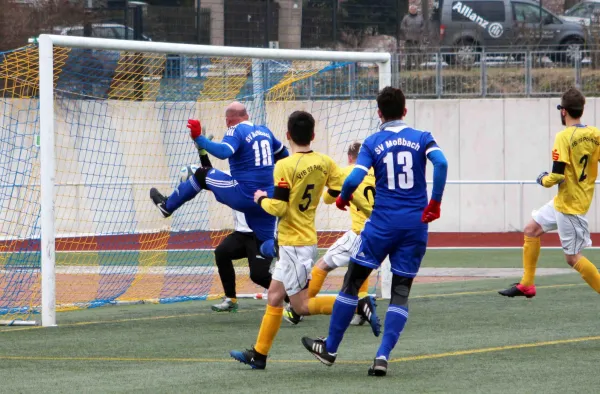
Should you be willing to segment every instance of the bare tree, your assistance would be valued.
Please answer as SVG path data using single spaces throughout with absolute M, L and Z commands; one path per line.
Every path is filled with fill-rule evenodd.
M 0 8 L 2 11 L 0 14 L 0 51 L 5 51 L 21 47 L 27 45 L 28 38 L 37 36 L 42 33 L 51 32 L 54 27 L 84 24 L 88 18 L 84 5 L 84 0 L 67 1 L 65 0 L 42 0 L 28 4 L 24 4 L 16 3 L 12 0 L 0 0 Z

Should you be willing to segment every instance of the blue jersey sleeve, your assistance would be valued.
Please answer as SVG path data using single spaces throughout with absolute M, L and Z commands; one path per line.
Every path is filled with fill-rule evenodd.
M 373 165 L 373 156 L 371 148 L 367 145 L 368 143 L 368 138 L 362 145 L 358 155 L 356 163 L 356 167 L 362 169 L 366 173 Z
M 279 141 L 271 132 L 274 161 L 276 162 L 284 158 L 289 156 L 289 152 L 288 151 L 281 141 Z
M 433 185 L 431 199 L 436 201 L 441 202 L 447 178 L 447 169 L 448 165 L 447 160 L 441 149 L 437 144 L 431 133 L 427 133 L 424 137 L 425 153 L 427 157 L 432 163 L 434 167 L 433 176 Z
M 352 194 L 358 187 L 363 180 L 367 173 L 360 168 L 355 167 L 352 171 L 346 178 L 342 187 L 341 198 L 346 201 L 350 201 L 350 198 Z
M 232 154 L 236 152 L 240 146 L 242 140 L 239 132 L 237 129 L 237 125 L 229 128 L 224 137 L 221 144 L 228 146 L 232 153 Z
M 276 155 L 280 153 L 284 148 L 284 146 L 281 141 L 279 141 L 271 132 L 272 140 L 273 154 Z
M 228 144 L 222 143 L 214 142 L 201 135 L 194 140 L 198 148 L 204 149 L 209 153 L 214 156 L 220 159 L 226 159 L 232 156 L 234 152 Z
M 431 133 L 427 132 L 423 134 L 422 141 L 424 147 L 425 145 L 425 154 L 427 155 L 433 150 L 436 148 L 439 149 L 439 148 L 435 139 L 432 135 Z
M 274 161 L 276 162 L 280 160 L 289 156 L 289 152 L 286 147 L 282 145 L 282 149 L 276 154 L 274 156 Z

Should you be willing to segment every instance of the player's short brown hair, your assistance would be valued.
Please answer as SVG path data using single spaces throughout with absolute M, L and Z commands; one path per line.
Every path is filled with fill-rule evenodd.
M 310 144 L 314 136 L 315 120 L 311 114 L 305 111 L 295 111 L 289 116 L 287 125 L 288 131 L 293 142 L 301 146 L 306 146 Z
M 402 118 L 404 114 L 406 99 L 401 89 L 388 86 L 379 92 L 376 101 L 379 109 L 385 121 L 397 120 Z
M 356 142 L 351 143 L 348 149 L 348 150 L 347 154 L 354 159 L 356 159 L 360 150 L 361 146 L 362 146 L 361 142 L 356 141 Z
M 562 95 L 561 100 L 561 106 L 572 118 L 577 119 L 582 116 L 585 104 L 585 98 L 581 92 L 577 88 L 571 87 Z

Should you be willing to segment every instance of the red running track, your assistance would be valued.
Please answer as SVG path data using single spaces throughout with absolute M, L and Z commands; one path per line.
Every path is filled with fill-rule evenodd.
M 194 232 L 171 233 L 166 245 L 158 239 L 164 239 L 165 234 L 137 234 L 59 238 L 56 241 L 56 251 L 88 251 L 111 250 L 151 250 L 162 249 L 172 250 L 191 249 L 213 249 L 227 233 L 221 231 L 217 232 L 201 231 Z M 429 237 L 428 247 L 520 247 L 523 243 L 523 236 L 521 232 L 499 233 L 450 233 L 432 232 Z M 39 240 L 0 241 L 0 251 L 8 252 L 17 251 L 39 251 L 40 247 Z M 319 247 L 329 247 L 343 232 L 319 232 Z M 556 232 L 542 236 L 542 246 L 561 246 Z M 592 233 L 591 237 L 594 245 L 600 245 L 600 233 Z

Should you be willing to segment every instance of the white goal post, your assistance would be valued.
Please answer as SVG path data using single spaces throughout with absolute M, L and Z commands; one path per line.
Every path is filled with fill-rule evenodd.
M 56 235 L 55 231 L 56 179 L 55 122 L 55 83 L 53 51 L 55 47 L 152 53 L 235 58 L 298 60 L 341 62 L 366 62 L 378 65 L 378 89 L 391 85 L 391 54 L 385 53 L 316 51 L 312 50 L 265 49 L 148 42 L 66 36 L 44 35 L 39 36 L 39 114 L 40 136 L 41 219 L 41 322 L 43 326 L 56 326 L 56 252 L 55 247 Z

